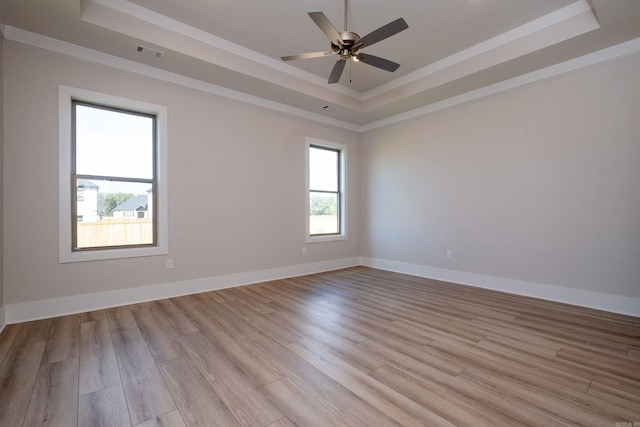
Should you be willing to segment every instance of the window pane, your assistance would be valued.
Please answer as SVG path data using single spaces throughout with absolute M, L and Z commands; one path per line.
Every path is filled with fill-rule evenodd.
M 317 193 L 312 191 L 310 194 L 310 235 L 327 234 L 336 234 L 340 232 L 339 228 L 338 205 L 338 194 Z
M 153 229 L 153 200 L 152 183 L 136 183 L 117 181 L 95 180 L 78 179 L 76 186 L 78 196 L 77 200 L 76 230 L 77 234 L 77 248 L 93 248 L 109 246 L 154 244 Z M 83 194 L 82 200 L 78 197 Z
M 76 173 L 83 175 L 94 175 L 149 179 L 153 178 L 153 131 L 154 121 L 152 117 L 109 110 L 80 104 L 76 104 Z
M 339 151 L 314 147 L 310 147 L 309 151 L 310 185 L 310 190 L 334 191 L 338 191 L 339 155 Z

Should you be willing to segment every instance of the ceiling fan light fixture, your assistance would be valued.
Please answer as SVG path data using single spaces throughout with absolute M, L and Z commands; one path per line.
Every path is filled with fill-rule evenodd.
M 360 56 L 358 55 L 353 55 L 352 57 L 355 62 L 360 62 Z

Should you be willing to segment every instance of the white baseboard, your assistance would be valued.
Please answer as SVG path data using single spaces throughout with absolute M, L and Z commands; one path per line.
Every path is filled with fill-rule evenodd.
M 16 323 L 60 316 L 167 298 L 251 284 L 356 266 L 360 264 L 360 257 L 349 258 L 240 273 L 186 281 L 176 282 L 133 288 L 51 299 L 12 304 L 8 304 L 0 310 L 0 321 L 4 318 L 6 324 Z
M 570 288 L 484 275 L 451 270 L 381 259 L 362 257 L 361 264 L 365 266 L 417 276 L 487 289 L 563 303 L 633 316 L 640 317 L 640 298 L 629 297 Z
M 380 259 L 356 257 L 241 273 L 177 282 L 89 294 L 12 304 L 8 304 L 0 308 L 0 332 L 9 324 L 54 317 L 191 294 L 310 274 L 362 265 L 396 272 L 521 295 L 640 317 L 640 298 L 627 297 L 490 276 Z
M 3 307 L 0 307 L 0 334 L 1 334 L 5 327 L 7 323 L 6 318 L 6 313 L 5 306 L 1 306 Z

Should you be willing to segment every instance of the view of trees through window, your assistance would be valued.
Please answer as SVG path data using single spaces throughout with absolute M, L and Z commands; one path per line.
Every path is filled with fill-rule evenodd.
M 103 193 L 99 192 L 98 195 L 97 205 L 97 209 L 99 217 L 113 217 L 113 209 L 135 196 L 131 193 Z
M 326 147 L 311 145 L 309 149 L 309 231 L 312 236 L 337 234 L 341 233 L 340 224 L 340 150 Z
M 325 215 L 333 216 L 337 215 L 337 205 L 335 197 L 329 197 L 315 194 L 311 196 L 310 203 L 310 215 L 317 216 L 327 216 Z

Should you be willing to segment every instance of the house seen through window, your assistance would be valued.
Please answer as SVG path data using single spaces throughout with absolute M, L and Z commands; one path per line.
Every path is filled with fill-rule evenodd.
M 72 197 L 72 247 L 73 251 L 156 245 L 156 218 L 154 206 L 157 185 L 156 146 L 156 117 L 152 115 L 78 101 L 74 101 L 72 111 L 72 187 L 76 197 Z
M 343 197 L 342 184 L 343 178 L 342 165 L 343 151 L 338 148 L 316 145 L 310 145 L 308 149 L 309 187 L 309 237 L 334 236 L 343 234 Z

